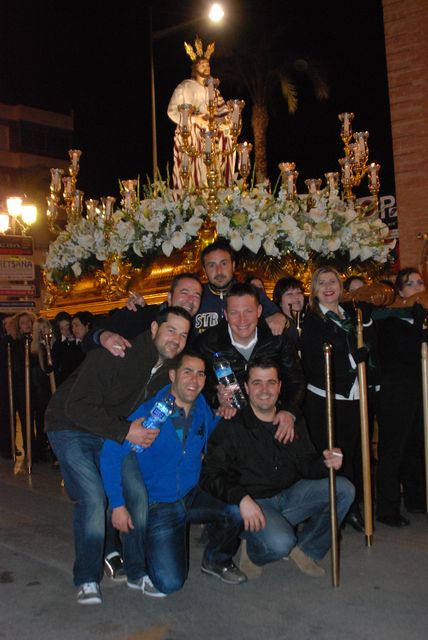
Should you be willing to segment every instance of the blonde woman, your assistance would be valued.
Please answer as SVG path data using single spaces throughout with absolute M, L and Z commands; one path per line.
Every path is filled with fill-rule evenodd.
M 339 273 L 333 267 L 322 267 L 313 274 L 309 305 L 310 309 L 305 318 L 301 339 L 302 360 L 307 382 L 307 390 L 304 405 L 304 413 L 313 443 L 320 453 L 327 448 L 327 432 L 326 425 L 324 363 L 323 344 L 328 343 L 332 345 L 334 403 L 335 423 L 335 446 L 340 447 L 344 455 L 343 465 L 341 473 L 355 484 L 358 498 L 362 493 L 360 428 L 359 415 L 359 391 L 357 371 L 358 362 L 369 359 L 370 346 L 374 346 L 376 341 L 373 324 L 366 307 L 363 312 L 364 320 L 364 336 L 365 348 L 357 349 L 356 316 L 352 303 L 340 303 L 343 286 Z M 358 531 L 364 531 L 364 525 L 356 498 L 346 520 Z M 373 376 L 373 367 L 369 365 L 368 369 L 370 380 Z M 369 364 L 373 364 L 374 358 L 372 353 Z

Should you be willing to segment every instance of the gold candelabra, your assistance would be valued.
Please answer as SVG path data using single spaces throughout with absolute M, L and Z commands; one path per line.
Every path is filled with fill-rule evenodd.
M 368 176 L 368 187 L 373 200 L 373 210 L 378 210 L 378 196 L 380 187 L 379 176 L 380 165 L 374 162 L 368 164 L 369 152 L 367 141 L 369 135 L 368 131 L 352 132 L 352 122 L 355 114 L 346 112 L 338 115 L 341 125 L 340 135 L 344 146 L 345 157 L 338 159 L 342 172 L 328 172 L 324 174 L 326 181 L 326 186 L 330 194 L 339 194 L 342 187 L 342 197 L 351 207 L 355 207 L 355 196 L 352 189 L 359 187 L 364 176 Z M 297 195 L 296 181 L 299 174 L 294 162 L 283 162 L 278 165 L 281 172 L 283 188 L 285 192 L 287 200 L 294 200 Z M 309 195 L 309 205 L 314 202 L 314 198 L 319 194 L 322 183 L 321 178 L 309 178 L 305 182 Z

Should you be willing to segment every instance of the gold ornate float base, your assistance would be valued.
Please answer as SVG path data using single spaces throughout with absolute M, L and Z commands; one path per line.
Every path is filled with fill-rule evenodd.
M 42 313 L 51 320 L 60 311 L 66 311 L 73 314 L 80 310 L 87 310 L 97 315 L 107 314 L 113 309 L 125 306 L 130 290 L 143 294 L 147 304 L 159 304 L 165 300 L 173 278 L 182 272 L 197 272 L 203 281 L 204 277 L 200 262 L 200 253 L 204 247 L 214 240 L 211 227 L 197 241 L 177 250 L 169 257 L 164 256 L 156 258 L 150 266 L 139 268 L 132 267 L 128 262 L 111 259 L 104 262 L 102 267 L 92 273 L 76 279 L 66 278 L 60 287 L 47 282 L 46 310 Z M 271 297 L 276 282 L 280 277 L 293 276 L 302 281 L 305 291 L 309 292 L 312 274 L 321 263 L 319 259 L 312 259 L 305 263 L 288 254 L 280 259 L 248 253 L 238 255 L 237 275 L 242 278 L 249 273 L 264 280 L 267 293 Z M 344 267 L 331 261 L 323 261 L 322 264 L 330 264 L 338 269 L 344 278 L 353 275 L 362 275 L 369 284 L 384 271 L 384 265 L 350 265 Z

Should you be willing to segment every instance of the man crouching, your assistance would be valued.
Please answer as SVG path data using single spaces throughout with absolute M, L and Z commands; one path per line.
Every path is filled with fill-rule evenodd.
M 201 570 L 217 577 L 228 584 L 238 584 L 246 580 L 246 576 L 234 565 L 232 558 L 237 550 L 242 522 L 239 512 L 198 488 L 202 454 L 207 445 L 208 439 L 218 421 L 207 404 L 201 392 L 205 384 L 205 362 L 197 353 L 184 352 L 170 365 L 169 374 L 171 383 L 152 398 L 140 406 L 129 419 L 147 417 L 155 403 L 169 393 L 175 397 L 174 410 L 160 429 L 153 430 L 155 438 L 148 448 L 134 454 L 127 442 L 122 445 L 110 440 L 105 441 L 101 454 L 101 470 L 105 488 L 112 510 L 113 525 L 125 534 L 134 527 L 134 514 L 129 513 L 121 488 L 121 473 L 122 461 L 129 455 L 136 455 L 148 494 L 149 508 L 147 527 L 145 534 L 145 550 L 147 575 L 134 582 L 128 580 L 128 587 L 140 590 L 148 596 L 161 597 L 181 589 L 187 577 L 188 568 L 187 549 L 187 532 L 189 523 L 207 523 L 209 538 L 202 562 Z
M 296 421 L 294 441 L 284 444 L 275 439 L 276 426 L 274 422 L 281 385 L 277 363 L 261 357 L 248 362 L 246 387 L 250 405 L 229 421 L 222 420 L 210 440 L 203 466 L 200 486 L 214 496 L 235 507 L 244 520 L 245 530 L 240 536 L 247 540 L 247 553 L 253 563 L 260 566 L 289 556 L 303 573 L 313 576 L 325 575 L 324 569 L 315 562 L 324 557 L 330 546 L 330 528 L 328 474 L 327 467 L 341 469 L 342 455 L 339 449 L 326 450 L 320 458 L 308 437 L 304 423 L 301 419 Z M 354 486 L 342 476 L 336 480 L 338 522 L 341 523 L 354 499 Z M 304 522 L 303 527 L 297 531 L 297 525 Z

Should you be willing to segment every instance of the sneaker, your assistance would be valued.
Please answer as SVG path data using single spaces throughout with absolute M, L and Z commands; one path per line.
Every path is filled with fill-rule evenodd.
M 164 598 L 168 595 L 160 591 L 154 586 L 151 580 L 148 575 L 146 575 L 136 580 L 127 580 L 127 585 L 129 588 L 142 591 L 144 595 L 155 598 Z
M 217 577 L 225 583 L 235 585 L 243 583 L 247 581 L 247 577 L 232 561 L 226 565 L 220 565 L 210 564 L 203 560 L 201 566 L 201 571 L 207 574 Z
M 99 584 L 95 582 L 87 582 L 80 585 L 77 595 L 77 603 L 87 605 L 102 604 L 102 599 Z
M 325 570 L 320 566 L 311 558 L 304 553 L 299 547 L 295 546 L 289 554 L 289 558 L 294 561 L 294 562 L 300 571 L 312 577 L 321 577 L 325 575 Z
M 113 552 L 104 559 L 104 574 L 108 577 L 113 581 L 118 582 L 122 582 L 126 581 L 126 576 L 123 565 L 123 560 L 118 552 Z

